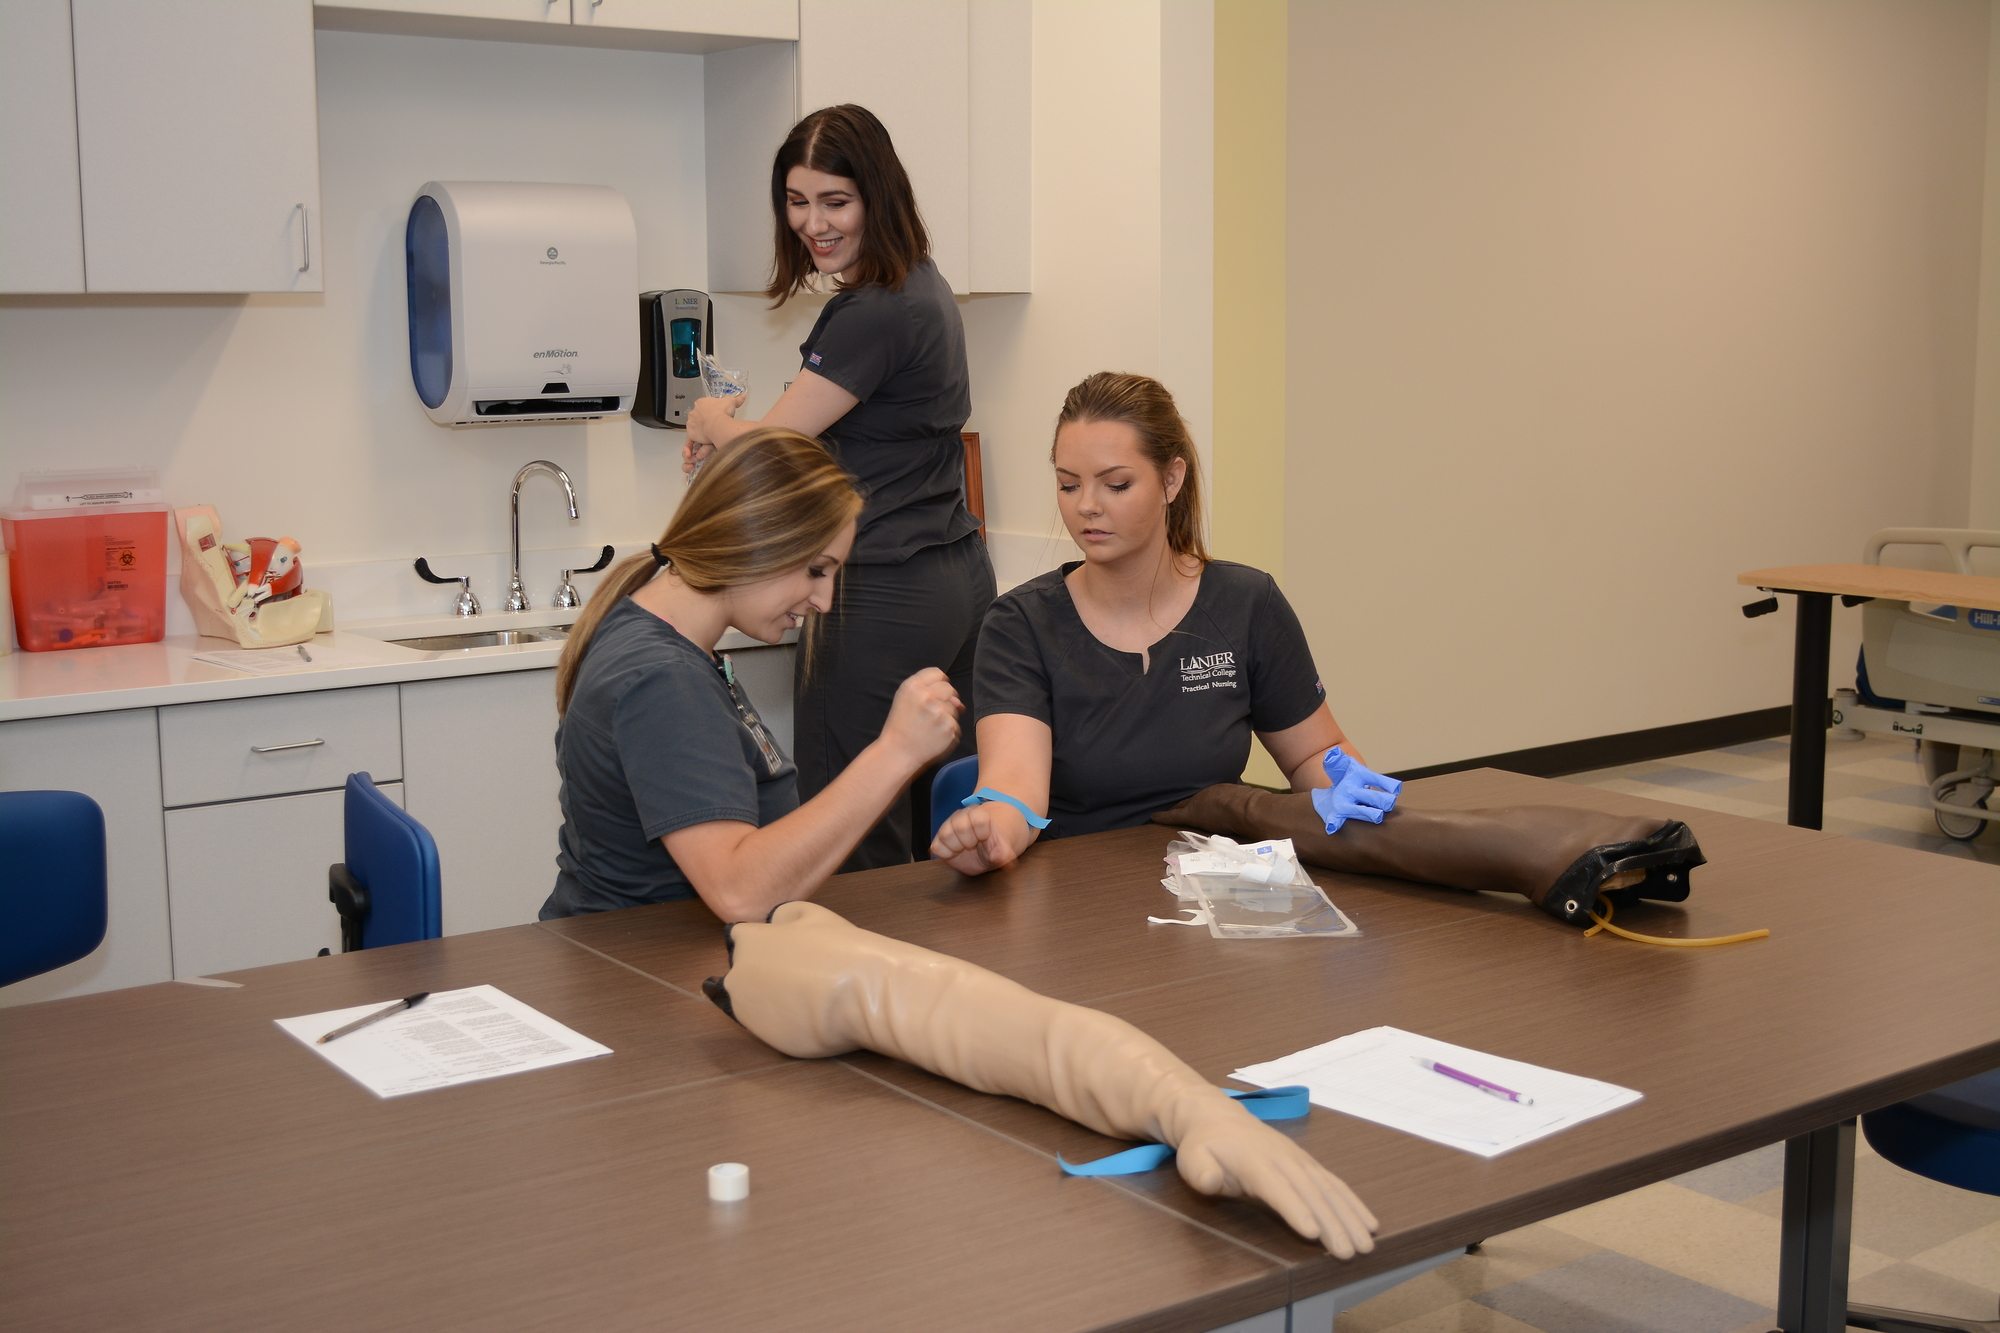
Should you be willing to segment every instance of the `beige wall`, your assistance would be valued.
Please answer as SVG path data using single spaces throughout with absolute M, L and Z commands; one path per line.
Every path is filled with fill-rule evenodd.
M 1990 42 L 1987 0 L 1733 0 L 1641 5 L 1545 0 L 1466 5 L 1312 1 L 1289 6 L 1288 389 L 1284 517 L 1286 585 L 1313 639 L 1337 714 L 1376 764 L 1401 768 L 1768 707 L 1788 699 L 1791 615 L 1744 621 L 1734 574 L 1756 566 L 1856 558 L 1868 531 L 1889 524 L 1961 524 L 1968 521 Z M 1854 616 L 1840 618 L 1834 676 L 1850 676 Z
M 1220 356 L 1214 378 L 1228 387 L 1217 397 L 1212 452 L 1211 536 L 1215 555 L 1254 565 L 1284 578 L 1284 531 L 1272 481 L 1286 474 L 1287 134 L 1272 132 L 1286 117 L 1286 0 L 1223 0 L 1215 15 L 1215 342 Z
M 1989 239 L 1984 249 L 1978 372 L 1969 523 L 1974 527 L 2000 531 L 2000 239 L 2000 204 L 2000 0 L 1993 0 L 1989 22 L 1984 233 Z

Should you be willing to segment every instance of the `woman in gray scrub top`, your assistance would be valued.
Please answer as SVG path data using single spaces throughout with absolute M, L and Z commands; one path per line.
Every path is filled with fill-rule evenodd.
M 794 724 L 800 791 L 808 797 L 824 788 L 864 750 L 887 717 L 899 680 L 922 667 L 940 667 L 968 699 L 979 626 L 995 590 L 990 558 L 965 501 L 963 431 L 970 405 L 963 327 L 949 284 L 937 271 L 908 177 L 880 120 L 860 106 L 842 105 L 816 111 L 797 124 L 775 155 L 770 184 L 775 236 L 774 275 L 766 293 L 777 304 L 826 283 L 835 290 L 801 348 L 801 369 L 760 422 L 739 416 L 742 397 L 697 399 L 689 415 L 685 461 L 690 468 L 755 425 L 779 425 L 822 438 L 862 485 L 866 499 L 838 601 L 823 617 L 823 632 L 811 673 L 796 678 Z M 863 837 L 843 870 L 908 862 L 927 830 L 928 774 Z
M 1010 864 L 1040 835 L 1061 836 L 1135 825 L 1210 784 L 1239 781 L 1254 733 L 1297 791 L 1330 784 L 1321 760 L 1345 738 L 1330 712 L 1300 624 L 1273 579 L 1261 570 L 1208 557 L 1203 536 L 1198 462 L 1186 424 L 1165 387 L 1143 376 L 1099 372 L 1069 391 L 1059 418 L 1052 453 L 1059 511 L 1083 558 L 1013 588 L 995 603 L 986 619 L 978 651 L 976 716 L 981 802 L 951 815 L 930 850 L 967 875 Z
M 657 544 L 611 569 L 578 619 L 560 657 L 556 680 L 561 810 L 557 881 L 541 919 L 699 896 L 723 922 L 760 921 L 779 903 L 811 895 L 917 772 L 957 743 L 961 704 L 942 670 L 923 668 L 900 683 L 879 733 L 827 789 L 801 804 L 794 765 L 767 730 L 718 642 L 729 627 L 769 644 L 799 630 L 803 657 L 811 650 L 811 624 L 833 604 L 835 581 L 852 548 L 862 502 L 853 480 L 816 440 L 774 427 L 751 433 L 696 479 Z

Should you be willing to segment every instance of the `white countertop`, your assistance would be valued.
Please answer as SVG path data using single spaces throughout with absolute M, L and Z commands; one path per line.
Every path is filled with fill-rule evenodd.
M 303 645 L 310 662 L 293 647 L 256 650 L 284 668 L 265 675 L 198 660 L 199 655 L 242 651 L 226 640 L 186 635 L 147 644 L 0 655 L 0 721 L 36 718 L 555 667 L 563 645 L 562 640 L 426 652 L 386 641 L 392 638 L 530 628 L 569 623 L 577 612 L 545 609 L 521 613 L 493 613 L 467 618 L 430 616 L 359 623 L 316 636 Z M 736 651 L 770 646 L 729 630 L 718 649 Z

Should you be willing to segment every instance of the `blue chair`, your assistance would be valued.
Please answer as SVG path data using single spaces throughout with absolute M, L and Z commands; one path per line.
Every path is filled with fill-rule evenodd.
M 436 843 L 425 827 L 378 790 L 368 772 L 351 773 L 345 785 L 344 822 L 344 861 L 329 868 L 329 896 L 341 915 L 342 952 L 439 937 L 441 933 L 441 873 Z
M 936 770 L 931 785 L 930 820 L 930 835 L 934 841 L 942 824 L 978 786 L 977 755 L 971 755 L 950 761 Z
M 1862 1133 L 1880 1156 L 1900 1167 L 1945 1184 L 1992 1195 L 2000 1195 L 2000 1068 L 1860 1117 Z M 1977 1320 L 1850 1303 L 1846 1323 L 1869 1330 L 1933 1329 L 1939 1333 L 2000 1333 L 2000 1319 Z
M 96 801 L 80 792 L 55 790 L 0 791 L 0 987 L 79 961 L 103 943 L 107 928 L 107 872 L 104 815 Z

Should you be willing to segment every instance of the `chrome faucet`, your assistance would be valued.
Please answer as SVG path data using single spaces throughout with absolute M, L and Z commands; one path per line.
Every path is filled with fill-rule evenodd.
M 578 516 L 575 492 L 570 479 L 562 468 L 548 460 L 534 460 L 520 468 L 513 480 L 510 515 L 511 533 L 511 582 L 505 606 L 509 612 L 525 611 L 531 607 L 520 576 L 519 510 L 521 486 L 528 475 L 539 470 L 552 473 L 561 484 L 565 493 L 569 518 L 574 521 Z

